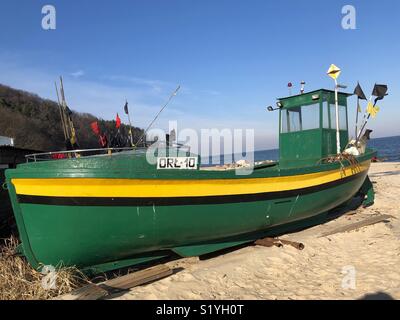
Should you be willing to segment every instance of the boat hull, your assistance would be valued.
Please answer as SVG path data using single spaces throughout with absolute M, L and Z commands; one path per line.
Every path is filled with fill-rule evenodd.
M 23 252 L 33 267 L 38 268 L 43 265 L 70 265 L 100 271 L 104 271 L 122 266 L 138 262 L 167 255 L 173 251 L 182 256 L 198 255 L 256 239 L 261 236 L 277 234 L 282 227 L 289 225 L 300 226 L 306 221 L 340 205 L 354 196 L 365 180 L 371 160 L 367 158 L 356 168 L 350 166 L 343 170 L 339 166 L 313 172 L 286 176 L 281 174 L 269 178 L 268 170 L 263 177 L 200 179 L 194 172 L 192 177 L 177 180 L 163 179 L 101 178 L 80 176 L 59 178 L 28 175 L 11 171 L 7 173 L 10 195 L 23 245 Z
M 3 189 L 4 175 L 4 169 L 0 169 L 0 238 L 4 238 L 10 235 L 11 231 L 13 228 L 13 216 L 11 203 L 9 197 L 7 190 Z

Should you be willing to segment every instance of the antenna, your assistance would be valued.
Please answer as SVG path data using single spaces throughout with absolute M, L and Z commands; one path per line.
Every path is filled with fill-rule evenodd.
M 301 88 L 300 93 L 303 94 L 304 94 L 305 86 L 306 82 L 305 81 L 301 81 Z
M 287 85 L 289 92 L 289 96 L 293 95 L 292 94 L 292 90 L 291 90 L 293 86 L 291 82 L 290 81 Z
M 165 104 L 160 110 L 155 117 L 151 122 L 142 135 L 138 140 L 135 145 L 137 146 L 142 140 L 144 138 L 148 131 L 157 119 L 161 113 L 167 106 L 173 98 L 173 97 L 177 95 L 177 93 L 180 89 L 180 85 L 179 85 L 176 90 L 172 93 L 168 100 Z

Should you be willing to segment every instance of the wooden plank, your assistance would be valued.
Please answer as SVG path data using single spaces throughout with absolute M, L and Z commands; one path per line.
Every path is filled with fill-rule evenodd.
M 159 265 L 119 277 L 97 284 L 91 284 L 75 290 L 68 294 L 55 298 L 55 300 L 97 300 L 117 292 L 130 289 L 136 286 L 142 285 L 171 275 L 173 272 L 167 265 Z
M 324 237 L 335 234 L 340 233 L 348 232 L 354 230 L 367 226 L 386 221 L 394 217 L 390 215 L 377 215 L 368 218 L 364 220 L 340 227 L 327 232 L 321 234 L 319 237 Z
M 97 300 L 101 298 L 105 297 L 109 294 L 108 291 L 94 284 L 91 284 L 75 290 L 68 294 L 63 295 L 54 299 L 55 300 Z
M 158 265 L 153 267 L 135 272 L 130 274 L 103 282 L 99 286 L 108 290 L 109 291 L 118 291 L 125 290 L 157 280 L 168 276 L 172 274 L 172 270 L 168 266 L 164 265 Z
M 266 247 L 270 247 L 274 246 L 281 247 L 284 245 L 289 245 L 299 250 L 303 250 L 305 246 L 304 245 L 303 243 L 286 240 L 281 239 L 277 238 L 272 238 L 269 237 L 261 239 L 255 241 L 254 244 L 257 245 Z
M 267 238 L 259 239 L 254 242 L 254 244 L 259 246 L 270 247 L 274 246 L 281 247 L 283 246 L 280 242 L 276 241 L 276 239 L 268 237 Z

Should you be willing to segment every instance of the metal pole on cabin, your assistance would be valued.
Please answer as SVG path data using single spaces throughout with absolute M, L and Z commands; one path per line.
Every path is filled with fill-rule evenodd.
M 305 88 L 306 81 L 305 83 L 305 81 L 301 81 L 301 88 L 300 93 L 303 94 L 304 94 Z
M 335 101 L 336 119 L 336 131 L 337 149 L 337 154 L 340 154 L 341 152 L 340 140 L 339 121 L 339 114 L 338 95 L 338 86 L 337 79 L 333 79 L 335 80 Z
M 332 63 L 327 72 L 327 75 L 333 79 L 335 83 L 335 100 L 336 120 L 336 132 L 337 150 L 337 154 L 341 153 L 340 141 L 339 122 L 339 115 L 338 94 L 338 88 L 339 88 L 337 80 L 341 72 L 340 68 L 333 64 Z
M 360 99 L 361 98 L 357 97 L 357 101 L 356 114 L 355 129 L 355 137 L 357 140 L 358 132 L 358 116 L 360 105 Z
M 292 86 L 293 86 L 291 82 L 289 82 L 287 86 L 288 86 L 289 94 L 289 96 L 292 96 Z

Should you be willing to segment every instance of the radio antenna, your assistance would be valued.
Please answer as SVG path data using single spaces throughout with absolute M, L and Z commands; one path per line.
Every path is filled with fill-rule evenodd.
M 146 135 L 148 131 L 152 126 L 162 112 L 167 106 L 170 103 L 174 96 L 176 96 L 180 88 L 180 85 L 179 85 L 176 90 L 172 93 L 168 100 L 165 104 L 160 110 L 154 118 L 141 136 L 138 140 L 135 145 L 138 146 L 138 145 Z

